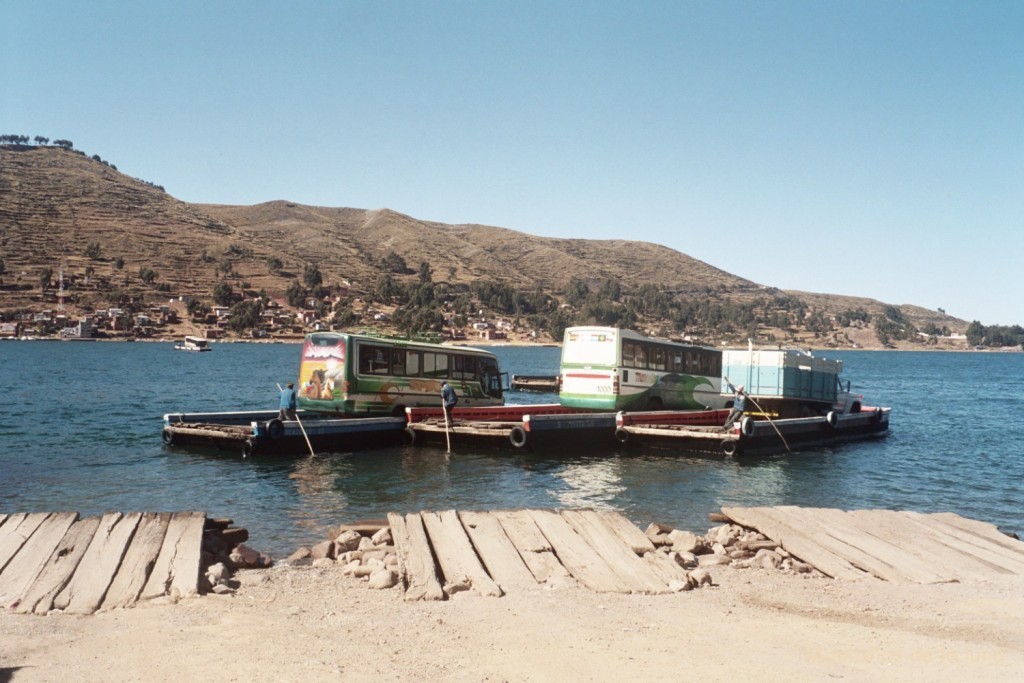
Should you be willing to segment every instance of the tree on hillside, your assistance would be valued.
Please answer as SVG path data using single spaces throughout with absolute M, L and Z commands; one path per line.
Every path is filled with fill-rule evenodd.
M 158 273 L 154 270 L 143 265 L 139 270 L 138 275 L 141 281 L 146 284 L 151 284 L 158 278 Z
M 385 256 L 381 264 L 383 268 L 391 272 L 398 273 L 405 273 L 408 269 L 405 259 L 393 251 L 389 251 Z
M 419 265 L 419 282 L 423 284 L 432 282 L 432 269 L 428 261 L 421 261 Z
M 583 278 L 576 276 L 571 276 L 566 287 L 565 294 L 566 302 L 573 306 L 580 306 L 584 302 L 590 294 L 590 289 L 588 283 Z
M 261 306 L 259 300 L 250 300 L 237 303 L 230 309 L 228 325 L 231 329 L 237 333 L 243 333 L 259 327 L 261 320 Z
M 223 281 L 220 281 L 214 288 L 212 294 L 213 299 L 218 305 L 225 306 L 230 305 L 233 298 L 234 292 L 230 284 Z
M 266 261 L 268 269 L 270 273 L 275 275 L 281 272 L 283 265 L 281 259 L 275 256 L 269 256 Z
M 304 269 L 303 278 L 303 283 L 310 289 L 318 289 L 323 283 L 323 277 L 319 267 L 315 264 L 307 264 Z
M 298 282 L 294 281 L 286 291 L 286 299 L 289 305 L 296 308 L 301 308 L 305 306 L 305 300 L 307 293 L 306 289 Z
M 101 248 L 98 242 L 90 242 L 87 246 L 84 253 L 86 257 L 90 259 L 95 260 L 99 259 L 101 254 Z
M 40 273 L 39 279 L 42 289 L 47 289 L 52 286 L 53 270 L 51 267 L 44 267 Z
M 117 257 L 114 262 L 114 265 L 117 270 L 120 270 L 124 268 L 125 262 L 123 257 Z
M 39 146 L 45 145 L 49 142 L 48 138 L 37 135 L 34 139 L 37 145 L 41 145 Z

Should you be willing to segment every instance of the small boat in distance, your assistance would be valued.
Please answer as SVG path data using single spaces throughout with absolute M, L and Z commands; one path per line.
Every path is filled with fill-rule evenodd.
M 185 336 L 182 344 L 175 344 L 174 349 L 177 350 L 202 352 L 207 351 L 212 351 L 212 347 L 210 345 L 208 340 L 204 338 L 192 336 Z

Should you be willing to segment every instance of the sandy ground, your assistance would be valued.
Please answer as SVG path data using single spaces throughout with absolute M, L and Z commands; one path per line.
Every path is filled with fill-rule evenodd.
M 532 590 L 489 599 L 462 592 L 447 602 L 405 603 L 399 590 L 374 591 L 334 567 L 280 567 L 242 572 L 240 590 L 228 596 L 208 595 L 171 604 L 151 604 L 85 617 L 57 614 L 41 617 L 0 612 L 0 682 L 63 681 L 507 681 L 740 680 L 965 681 L 1024 681 L 1024 576 L 983 583 L 900 586 L 879 581 L 845 582 L 753 569 L 715 568 L 713 587 L 665 596 L 598 594 L 577 586 Z

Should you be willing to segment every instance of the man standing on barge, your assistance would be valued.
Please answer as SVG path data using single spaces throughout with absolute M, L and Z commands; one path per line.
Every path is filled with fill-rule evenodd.
M 729 387 L 735 390 L 735 394 L 731 411 L 724 424 L 724 429 L 728 430 L 737 420 L 741 418 L 745 410 L 745 405 L 746 397 L 743 384 L 736 387 L 727 382 Z
M 294 388 L 294 383 L 289 382 L 285 389 L 281 389 L 279 405 L 279 414 L 278 418 L 281 420 L 296 420 L 296 392 Z

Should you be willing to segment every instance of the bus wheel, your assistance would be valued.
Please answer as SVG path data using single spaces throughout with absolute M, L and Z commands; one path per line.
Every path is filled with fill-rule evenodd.
M 614 435 L 616 439 L 619 443 L 623 445 L 627 445 L 629 441 L 630 435 L 628 431 L 620 427 L 615 430 Z
M 279 438 L 284 435 L 284 426 L 282 420 L 275 418 L 269 421 L 268 421 L 266 426 L 268 435 L 274 439 Z
M 730 439 L 726 439 L 720 442 L 720 449 L 723 454 L 730 457 L 735 455 L 737 451 L 737 441 Z
M 174 435 L 172 431 L 165 427 L 162 431 L 162 440 L 164 444 L 169 446 L 174 444 Z
M 525 431 L 522 427 L 517 425 L 511 428 L 509 435 L 509 440 L 514 448 L 523 448 L 527 443 L 527 435 Z
M 404 430 L 404 438 L 405 442 L 409 445 L 416 445 L 419 436 L 416 430 L 410 426 L 406 426 Z

